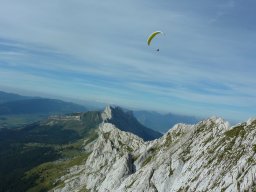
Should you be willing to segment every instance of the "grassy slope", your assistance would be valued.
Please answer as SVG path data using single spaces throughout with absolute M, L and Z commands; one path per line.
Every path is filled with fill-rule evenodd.
M 38 114 L 30 114 L 28 115 L 24 114 L 26 115 L 22 114 L 24 115 L 6 115 L 0 116 L 0 129 L 2 128 L 6 128 L 10 129 L 17 128 L 24 126 L 28 124 L 42 120 L 48 117 L 46 116 L 48 115 Z
M 81 149 L 81 138 L 88 138 L 92 140 L 96 138 L 95 129 L 101 121 L 101 118 L 98 112 L 89 112 L 82 114 L 81 121 L 70 120 L 66 121 L 51 120 L 44 122 L 33 123 L 21 129 L 10 130 L 6 129 L 0 130 L 0 191 L 8 191 L 10 192 L 19 190 L 20 191 L 27 191 L 31 188 L 32 191 L 44 191 L 52 187 L 53 184 L 51 179 L 60 174 L 62 174 L 61 170 L 64 170 L 75 163 L 78 163 L 86 158 L 88 154 Z M 57 161 L 58 163 L 53 161 L 64 159 L 67 161 Z M 56 171 L 57 167 L 60 172 Z M 30 186 L 35 187 L 34 189 Z
M 23 182 L 27 184 L 26 189 L 26 191 L 33 192 L 43 191 L 47 191 L 55 187 L 63 184 L 62 181 L 57 180 L 55 179 L 59 178 L 65 174 L 66 174 L 68 169 L 75 165 L 79 165 L 85 162 L 89 154 L 89 153 L 81 149 L 81 141 L 78 141 L 78 142 L 64 146 L 62 146 L 62 148 L 60 152 L 61 154 L 62 160 L 55 161 L 51 162 L 48 162 L 41 164 L 26 172 L 24 177 L 22 178 Z

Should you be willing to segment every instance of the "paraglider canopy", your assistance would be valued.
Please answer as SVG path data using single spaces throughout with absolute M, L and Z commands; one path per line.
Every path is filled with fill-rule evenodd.
M 154 32 L 148 37 L 147 42 L 148 46 L 150 46 L 152 39 L 154 39 L 155 36 L 160 34 L 164 34 L 164 33 L 160 31 L 156 31 Z

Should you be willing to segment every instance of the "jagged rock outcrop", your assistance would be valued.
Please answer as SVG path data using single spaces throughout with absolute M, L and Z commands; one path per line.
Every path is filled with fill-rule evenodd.
M 132 111 L 125 111 L 119 107 L 115 107 L 107 106 L 105 110 L 102 113 L 102 118 L 104 122 L 106 122 L 110 123 L 114 125 L 120 129 L 120 130 L 132 133 L 142 138 L 146 141 L 153 140 L 158 138 L 162 136 L 162 134 L 146 127 L 139 123 L 137 119 L 134 116 Z
M 244 123 L 231 127 L 221 118 L 212 117 L 212 118 L 202 121 L 195 125 L 177 124 L 168 132 L 160 138 L 152 141 L 146 142 L 134 135 L 120 130 L 112 124 L 108 122 L 103 122 L 100 126 L 98 132 L 99 136 L 97 140 L 92 143 L 91 153 L 85 164 L 74 167 L 69 173 L 60 179 L 65 183 L 60 187 L 56 187 L 53 191 L 82 191 L 86 190 L 91 191 L 117 191 L 121 192 L 132 191 L 156 191 L 165 192 L 198 191 L 256 191 L 256 119 L 251 119 Z
M 108 123 L 102 123 L 99 128 L 98 132 L 99 136 L 97 140 L 93 144 L 90 155 L 85 164 L 77 167 L 74 171 L 70 171 L 68 175 L 63 176 L 61 179 L 65 181 L 66 184 L 64 188 L 60 189 L 56 189 L 55 191 L 74 191 L 78 190 L 85 188 L 85 187 L 94 191 L 104 191 L 120 185 L 124 179 L 135 172 L 136 170 L 134 163 L 133 155 L 139 156 L 140 153 L 146 149 L 146 145 L 142 139 L 130 133 L 121 131 L 112 124 Z

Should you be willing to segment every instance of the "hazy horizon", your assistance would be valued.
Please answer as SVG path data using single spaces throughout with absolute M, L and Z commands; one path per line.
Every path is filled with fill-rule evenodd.
M 88 110 L 104 110 L 105 107 L 110 106 L 115 107 L 120 107 L 124 110 L 130 110 L 135 112 L 139 112 L 154 113 L 162 115 L 175 115 L 187 117 L 193 117 L 197 119 L 198 119 L 198 121 L 205 119 L 211 118 L 215 116 L 216 117 L 225 118 L 223 119 L 227 121 L 232 125 L 234 125 L 242 122 L 237 119 L 230 119 L 219 116 L 211 115 L 213 116 L 202 116 L 190 114 L 180 113 L 178 113 L 174 111 L 169 110 L 165 111 L 159 111 L 154 109 L 148 108 L 132 108 L 128 106 L 115 104 L 113 103 L 103 103 L 95 101 L 75 99 L 76 98 L 70 98 L 62 96 L 52 95 L 43 94 L 37 93 L 38 94 L 28 91 L 16 90 L 11 90 L 5 89 L 7 90 L 0 90 L 1 93 L 1 91 L 6 93 L 15 94 L 22 96 L 34 97 L 38 97 L 50 99 L 56 99 L 61 100 L 65 102 L 71 102 L 75 104 L 83 105 L 83 106 L 88 108 Z M 241 121 L 244 122 L 248 120 L 249 119 L 244 119 Z M 182 123 L 184 122 L 179 122 Z

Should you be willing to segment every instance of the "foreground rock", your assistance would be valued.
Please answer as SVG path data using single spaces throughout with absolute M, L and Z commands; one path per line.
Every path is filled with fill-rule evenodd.
M 202 121 L 195 125 L 190 125 L 178 124 L 160 138 L 153 141 L 145 142 L 138 137 L 130 133 L 122 131 L 109 122 L 103 122 L 100 126 L 98 130 L 99 137 L 93 142 L 84 146 L 85 150 L 92 151 L 85 164 L 72 167 L 68 174 L 59 179 L 65 183 L 55 188 L 54 191 L 103 191 L 161 191 L 172 192 L 182 191 L 256 191 L 256 119 L 251 119 L 244 123 L 231 127 L 225 121 L 220 118 L 213 117 L 207 120 Z

